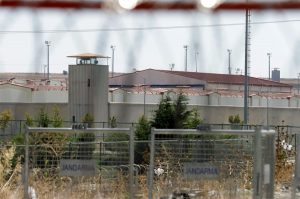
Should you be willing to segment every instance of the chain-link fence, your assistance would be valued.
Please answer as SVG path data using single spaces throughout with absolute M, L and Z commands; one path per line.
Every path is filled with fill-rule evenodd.
M 24 161 L 24 156 L 25 146 L 23 145 L 17 145 L 10 142 L 5 142 L 7 141 L 0 140 L 0 198 L 23 198 L 23 192 L 21 191 L 23 187 L 23 184 L 21 176 L 22 176 L 22 168 Z
M 104 128 L 77 129 L 67 128 L 28 128 L 26 135 L 25 176 L 25 197 L 31 194 L 32 190 L 35 190 L 36 194 L 44 198 L 127 198 L 133 198 L 133 188 L 134 144 L 133 145 L 134 136 L 133 131 L 128 128 L 121 129 L 119 128 L 112 129 Z M 82 126 L 76 126 L 81 128 Z
M 295 148 L 295 160 L 294 173 L 294 177 L 292 185 L 292 192 L 291 199 L 300 198 L 300 131 L 297 132 L 295 132 L 296 139 Z
M 187 130 L 164 130 L 152 129 L 151 142 L 150 168 L 149 181 L 149 198 L 187 196 L 197 198 L 272 198 L 274 189 L 275 144 L 275 131 L 243 130 L 213 130 L 209 131 Z
M 275 131 L 247 130 L 183 130 L 179 129 L 165 130 L 152 129 L 151 142 L 147 141 L 134 140 L 133 129 L 104 129 L 38 128 L 29 128 L 26 134 L 26 146 L 3 146 L 6 152 L 10 152 L 19 158 L 13 161 L 17 162 L 15 172 L 24 173 L 25 197 L 31 197 L 35 194 L 40 198 L 157 198 L 183 196 L 192 198 L 274 198 L 274 183 L 275 163 Z M 21 181 L 13 184 L 18 185 Z

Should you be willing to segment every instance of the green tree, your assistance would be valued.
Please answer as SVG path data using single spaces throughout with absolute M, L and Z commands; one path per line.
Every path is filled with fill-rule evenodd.
M 165 129 L 171 129 L 175 127 L 175 111 L 173 103 L 169 95 L 165 97 L 161 99 L 163 100 L 160 101 L 158 109 L 155 111 L 153 119 L 151 122 L 151 125 L 156 128 Z
M 135 130 L 135 135 L 137 140 L 139 140 L 139 142 L 136 142 L 135 147 L 135 163 L 138 164 L 145 164 L 149 163 L 149 149 L 148 142 L 151 131 L 151 124 L 144 115 L 143 116 L 139 118 L 138 123 Z
M 180 129 L 184 128 L 184 125 L 187 121 L 191 114 L 191 111 L 187 110 L 188 98 L 184 95 L 181 93 L 180 93 L 175 101 L 173 105 L 174 107 L 175 112 L 174 113 L 174 127 L 178 129 Z
M 4 111 L 0 113 L 0 129 L 4 132 L 5 130 L 9 125 L 10 120 L 14 119 L 13 118 L 13 116 L 11 110 L 4 110 Z
M 41 108 L 37 118 L 38 127 L 48 127 L 51 122 L 49 118 L 48 113 L 46 112 L 44 108 Z
M 59 108 L 56 106 L 53 108 L 53 111 L 52 124 L 54 128 L 62 127 L 63 125 L 63 118 L 61 117 Z
M 188 119 L 191 115 L 192 112 L 187 109 L 188 102 L 188 98 L 181 93 L 180 93 L 174 102 L 169 96 L 164 97 L 160 102 L 158 109 L 155 111 L 151 124 L 153 127 L 163 129 L 171 129 L 175 128 L 180 129 L 185 128 L 185 124 L 187 123 Z
M 201 119 L 199 114 L 197 110 L 195 109 L 193 109 L 190 113 L 188 117 L 184 126 L 185 128 L 190 129 L 195 129 L 198 125 L 203 123 L 203 120 Z
M 135 130 L 135 135 L 138 140 L 148 140 L 149 138 L 149 136 L 151 132 L 151 124 L 144 115 L 143 116 L 139 118 L 138 123 Z

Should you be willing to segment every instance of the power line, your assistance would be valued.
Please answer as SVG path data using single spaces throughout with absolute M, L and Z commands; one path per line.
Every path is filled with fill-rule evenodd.
M 16 30 L 0 31 L 0 34 L 35 34 L 54 33 L 72 33 L 93 32 L 115 32 L 130 31 L 134 31 L 155 30 L 164 30 L 181 29 L 185 29 L 206 28 L 220 27 L 237 26 L 243 26 L 246 24 L 242 23 L 227 23 L 223 24 L 216 24 L 202 25 L 180 26 L 165 26 L 143 27 L 139 27 L 117 28 L 112 28 L 90 29 L 64 29 L 42 30 Z M 289 20 L 283 20 L 267 21 L 255 22 L 251 22 L 251 25 L 275 24 L 282 23 L 300 22 L 300 19 L 293 19 Z

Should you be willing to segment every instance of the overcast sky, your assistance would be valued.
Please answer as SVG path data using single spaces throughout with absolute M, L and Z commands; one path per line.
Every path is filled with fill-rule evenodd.
M 136 13 L 132 14 L 120 13 L 111 13 L 100 11 L 72 12 L 50 11 L 10 10 L 0 9 L 0 72 L 43 72 L 44 65 L 47 64 L 45 39 L 51 41 L 50 52 L 50 72 L 61 72 L 67 69 L 69 64 L 75 61 L 65 56 L 87 52 L 111 56 L 111 45 L 115 45 L 115 71 L 128 72 L 134 69 L 140 70 L 148 68 L 163 69 L 170 69 L 170 64 L 175 64 L 175 70 L 184 70 L 184 45 L 188 45 L 188 71 L 196 71 L 196 61 L 199 72 L 228 73 L 228 49 L 232 50 L 231 62 L 233 74 L 238 67 L 244 72 L 245 16 L 244 12 L 234 13 L 225 12 L 217 14 L 195 12 L 185 13 L 164 13 L 160 12 L 154 13 Z M 272 53 L 271 62 L 271 67 L 280 68 L 282 77 L 296 77 L 300 70 L 300 15 L 296 12 L 252 12 L 251 21 L 251 67 L 250 72 L 251 76 L 262 77 L 268 77 L 268 52 Z

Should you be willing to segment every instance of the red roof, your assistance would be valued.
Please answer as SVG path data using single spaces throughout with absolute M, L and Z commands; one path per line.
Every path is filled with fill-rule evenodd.
M 34 89 L 30 86 L 26 85 L 17 84 L 10 82 L 0 82 L 0 85 L 12 85 L 13 86 L 25 88 L 33 90 Z
M 86 53 L 82 53 L 84 54 L 72 55 L 66 57 L 73 58 L 81 58 L 85 59 L 96 58 L 110 58 L 109 56 L 99 55 L 101 54 Z
M 231 75 L 227 74 L 207 73 L 191 72 L 179 71 L 159 70 L 159 71 L 163 72 L 182 76 L 201 80 L 205 81 L 209 83 L 224 84 L 237 84 L 239 85 L 244 84 L 244 76 L 242 75 Z M 249 85 L 262 86 L 286 87 L 288 87 L 292 88 L 292 86 L 290 85 L 274 81 L 262 79 L 261 78 L 249 77 L 248 81 Z

